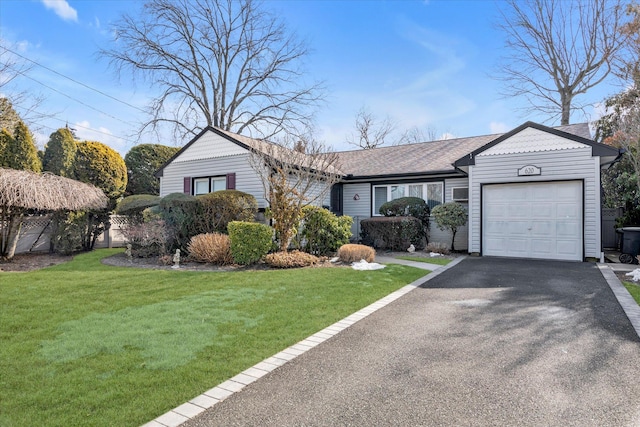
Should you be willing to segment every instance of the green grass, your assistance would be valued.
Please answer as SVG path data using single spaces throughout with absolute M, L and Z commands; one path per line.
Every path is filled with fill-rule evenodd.
M 626 281 L 623 283 L 626 288 L 638 304 L 639 306 L 640 304 L 640 287 L 638 284 Z
M 439 257 L 429 257 L 429 258 L 417 256 L 399 256 L 395 258 L 412 261 L 427 263 L 441 265 L 445 265 L 449 264 L 452 260 L 450 259 Z
M 357 271 L 346 268 L 322 268 L 270 271 L 209 272 L 152 270 L 113 267 L 100 264 L 100 258 L 113 254 L 118 250 L 101 250 L 77 256 L 72 262 L 29 273 L 0 273 L 0 426 L 128 426 L 138 426 L 185 402 L 249 367 L 422 276 L 426 272 L 404 266 L 392 265 L 378 271 Z

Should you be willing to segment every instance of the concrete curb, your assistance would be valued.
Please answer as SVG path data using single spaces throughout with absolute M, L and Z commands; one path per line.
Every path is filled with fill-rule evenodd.
M 621 282 L 610 267 L 606 264 L 598 263 L 597 265 L 601 273 L 607 282 L 608 284 L 635 330 L 640 339 L 640 307 Z
M 252 383 L 267 374 L 334 336 L 359 321 L 403 296 L 462 261 L 467 256 L 460 256 L 445 266 L 433 265 L 437 269 L 407 285 L 337 322 L 253 366 L 187 402 L 143 425 L 142 427 L 177 427 Z
M 384 264 L 399 264 L 413 267 L 428 270 L 434 271 L 443 267 L 443 265 L 437 264 L 433 264 L 428 262 L 416 261 L 405 260 L 391 257 L 381 256 L 376 256 L 376 262 Z M 426 257 L 425 260 L 429 260 Z M 450 263 L 446 265 L 450 265 Z

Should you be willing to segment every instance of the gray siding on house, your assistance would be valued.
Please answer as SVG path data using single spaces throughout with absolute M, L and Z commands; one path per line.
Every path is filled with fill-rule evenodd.
M 445 243 L 449 248 L 451 241 L 451 233 L 448 231 L 444 231 L 439 228 L 432 218 L 430 222 L 429 241 L 433 242 Z M 445 179 L 444 188 L 444 203 L 452 202 L 452 189 L 456 187 L 468 187 L 468 178 L 464 177 L 459 178 L 451 178 Z M 456 250 L 467 250 L 468 246 L 468 226 L 466 225 L 457 230 L 454 246 Z M 468 203 L 462 202 L 465 207 L 468 207 Z
M 356 240 L 360 238 L 359 233 L 360 233 L 359 222 L 363 219 L 369 218 L 371 215 L 371 185 L 368 183 L 355 183 L 353 184 L 344 184 L 343 189 L 343 214 L 346 215 L 351 216 L 354 220 L 352 227 L 353 238 Z M 355 200 L 357 194 L 357 200 Z
M 475 165 L 469 167 L 469 180 L 471 184 L 469 191 L 470 221 L 469 252 L 481 252 L 481 184 L 490 183 L 516 183 L 554 181 L 584 180 L 584 216 L 583 220 L 584 230 L 585 257 L 600 257 L 600 204 L 599 159 L 592 157 L 592 147 L 584 146 L 582 148 L 513 154 L 507 154 L 476 157 Z M 535 176 L 518 176 L 518 169 L 528 165 L 534 165 L 541 168 L 541 175 Z
M 311 184 L 305 195 L 308 204 L 320 207 L 326 206 L 330 206 L 330 188 L 326 185 L 325 181 L 314 181 L 316 182 L 311 182 Z M 290 185 L 294 185 L 295 181 L 291 177 L 288 181 Z M 302 185 L 298 185 L 298 188 L 302 189 L 306 187 Z
M 236 189 L 256 196 L 260 208 L 266 207 L 262 182 L 260 177 L 251 166 L 249 158 L 250 154 L 246 152 L 243 154 L 230 156 L 179 162 L 173 162 L 165 167 L 163 175 L 160 179 L 160 197 L 176 192 L 183 193 L 184 178 L 189 176 L 190 178 L 222 175 L 232 173 L 236 173 Z

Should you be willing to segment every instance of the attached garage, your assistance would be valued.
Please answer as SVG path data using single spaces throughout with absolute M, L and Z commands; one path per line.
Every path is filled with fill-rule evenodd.
M 584 258 L 583 249 L 583 181 L 561 181 L 555 182 L 523 183 L 488 185 L 482 186 L 482 239 L 483 255 L 496 256 L 572 260 L 580 261 Z
M 499 137 L 456 161 L 453 166 L 469 175 L 469 220 L 468 251 L 477 255 L 581 261 L 589 258 L 601 259 L 601 171 L 619 159 L 621 152 L 616 148 L 597 143 L 587 138 L 529 122 Z

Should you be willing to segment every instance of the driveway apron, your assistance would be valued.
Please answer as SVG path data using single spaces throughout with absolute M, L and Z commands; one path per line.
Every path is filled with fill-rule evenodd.
M 187 422 L 184 426 L 585 426 L 640 426 L 640 340 L 595 264 L 489 258 L 468 258 L 399 299 Z

